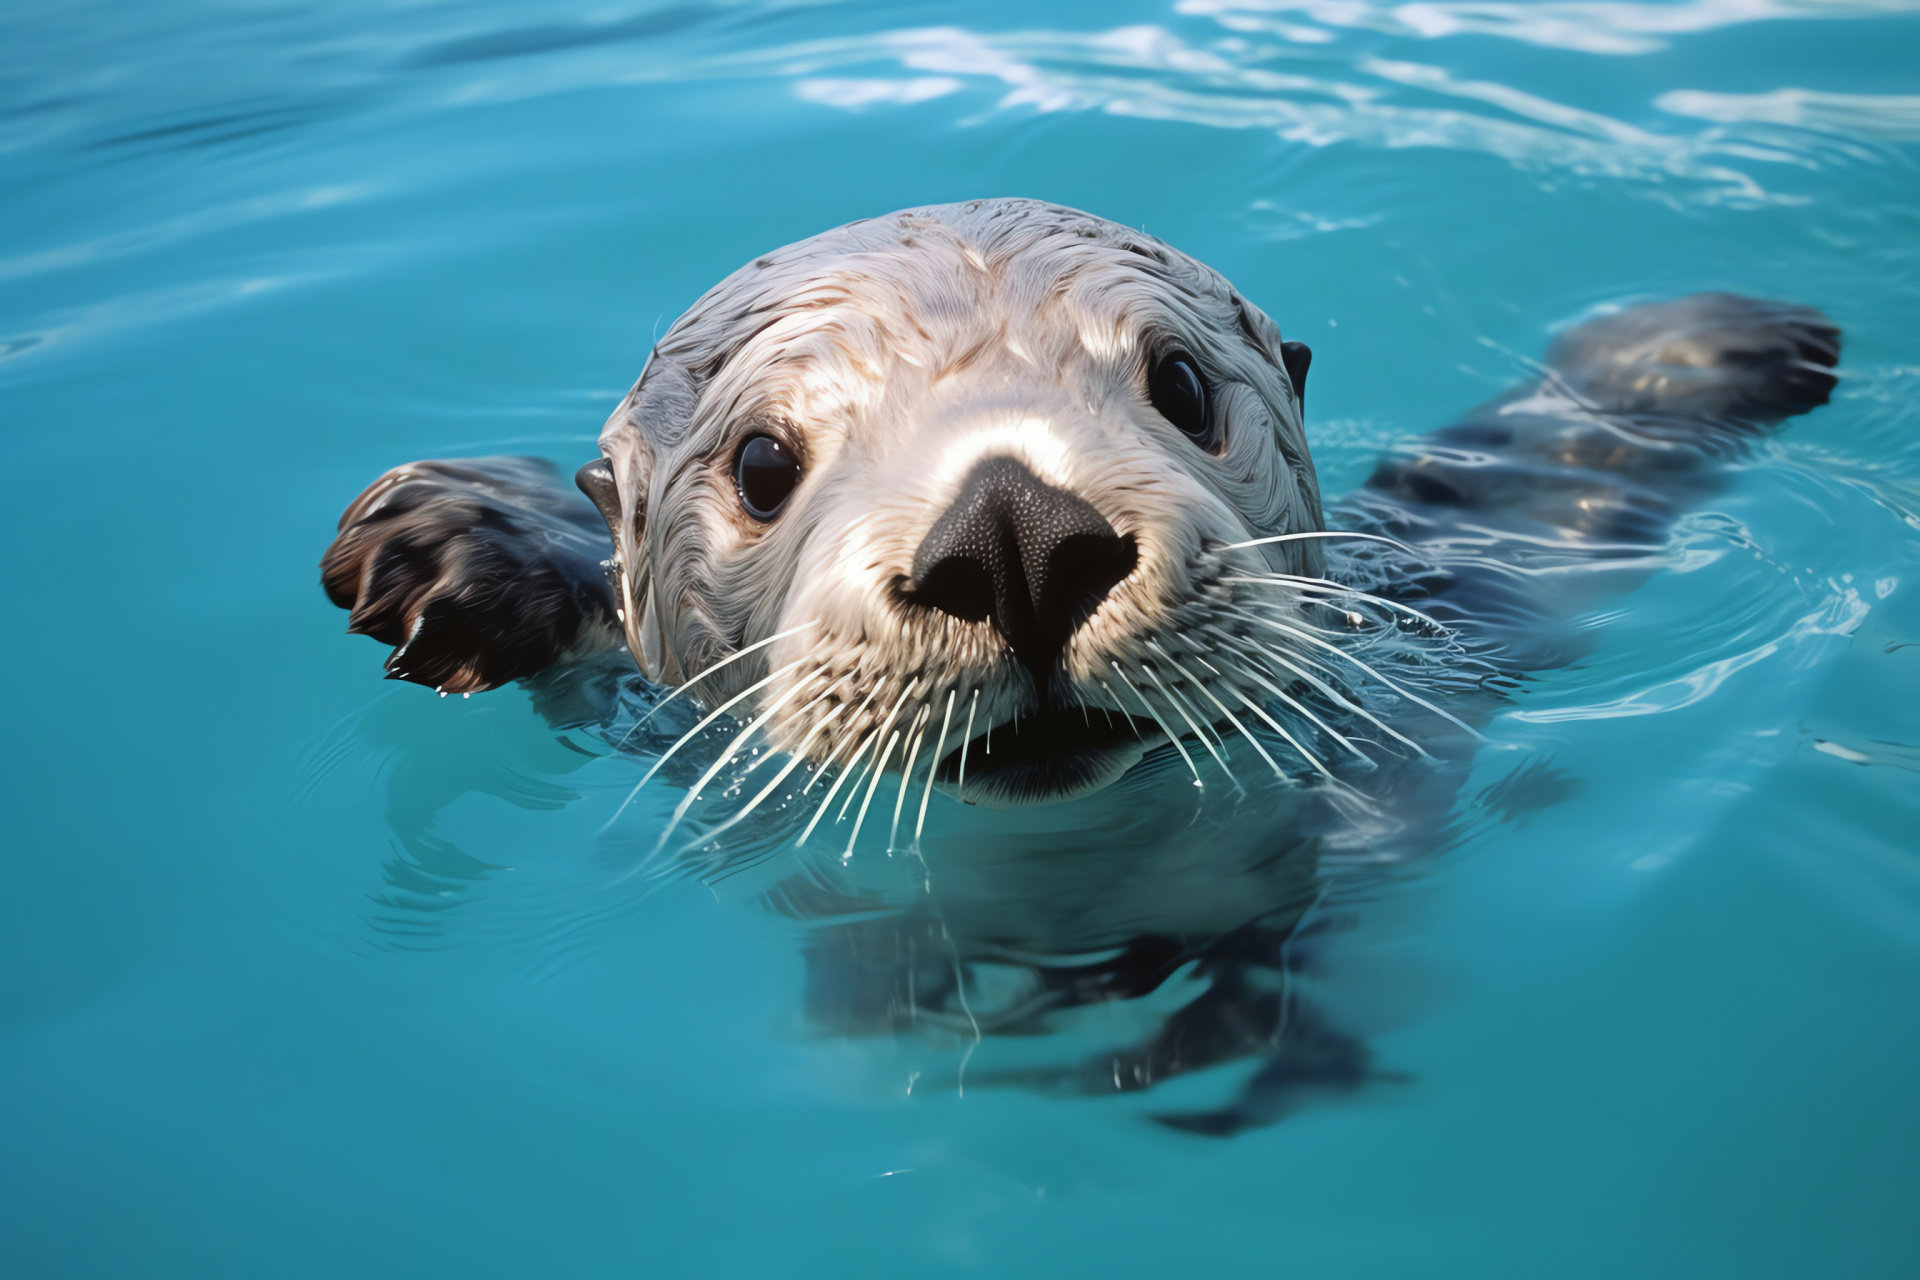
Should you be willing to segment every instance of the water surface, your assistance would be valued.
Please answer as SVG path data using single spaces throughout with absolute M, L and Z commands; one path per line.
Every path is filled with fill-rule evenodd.
M 502 3 L 20 3 L 0 18 L 0 365 L 10 705 L 0 937 L 0 1254 L 16 1276 L 807 1274 L 1910 1275 L 1920 1243 L 1920 1019 L 1920 412 L 1920 13 L 1901 3 L 1421 4 L 1183 0 L 1175 5 Z M 754 903 L 752 885 L 611 888 L 604 825 L 644 767 L 589 735 L 554 733 L 519 689 L 461 701 L 390 683 L 318 589 L 316 563 L 344 503 L 383 468 L 411 458 L 519 451 L 578 466 L 659 332 L 707 286 L 755 254 L 846 220 L 921 203 L 1018 193 L 1142 226 L 1215 266 L 1316 353 L 1308 431 L 1330 497 L 1363 480 L 1376 453 L 1521 379 L 1556 327 L 1631 298 L 1721 288 L 1819 305 L 1847 332 L 1841 391 L 1741 463 L 1730 486 L 1671 530 L 1662 574 L 1595 617 L 1592 657 L 1527 683 L 1497 720 L 1450 814 L 1449 847 L 1334 923 L 1316 990 L 1394 1079 L 1225 1141 L 1168 1131 L 1147 1113 L 1231 1091 L 1244 1064 L 1139 1096 L 1085 1100 L 958 1082 L 959 1038 L 837 1038 L 802 1017 L 804 930 Z M 644 834 L 674 803 L 666 790 L 621 817 Z

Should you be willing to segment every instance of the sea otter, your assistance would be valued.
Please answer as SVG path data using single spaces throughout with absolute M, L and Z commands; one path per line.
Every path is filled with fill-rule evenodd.
M 1394 845 L 1432 816 L 1511 677 L 1565 663 L 1580 652 L 1574 616 L 1637 580 L 1669 521 L 1715 486 L 1721 464 L 1769 425 L 1828 400 L 1839 330 L 1810 308 L 1711 293 L 1604 314 L 1559 337 L 1539 378 L 1381 461 L 1365 487 L 1329 513 L 1321 501 L 1302 416 L 1310 353 L 1216 273 L 1149 236 L 1080 212 L 1029 200 L 981 200 L 853 223 L 759 258 L 706 293 L 660 340 L 569 494 L 544 462 L 498 458 L 408 463 L 382 476 L 348 508 L 322 565 L 324 586 L 358 631 L 390 645 L 389 676 L 466 694 L 562 670 L 625 645 L 660 705 L 676 701 L 686 717 L 648 749 L 682 794 L 655 856 L 677 828 L 719 868 L 727 838 L 806 844 L 829 826 L 839 855 L 775 885 L 768 899 L 797 916 L 838 920 L 815 936 L 808 1003 L 817 1022 L 850 1033 L 928 1024 L 1032 1032 L 1065 1006 L 1145 994 L 1185 969 L 1208 987 L 1135 1046 L 1023 1077 L 1078 1088 L 1135 1089 L 1177 1072 L 1257 1052 L 1265 1061 L 1233 1103 L 1177 1123 L 1218 1133 L 1273 1119 L 1304 1091 L 1365 1080 L 1367 1051 L 1282 993 L 1304 911 L 1324 890 L 1327 852 Z M 935 790 L 973 807 L 926 826 Z M 913 873 L 853 855 L 912 848 Z M 977 975 L 993 965 L 1018 975 L 988 999 Z M 695 812 L 714 790 L 736 798 L 731 812 Z M 1605 562 L 1615 573 L 1552 572 Z

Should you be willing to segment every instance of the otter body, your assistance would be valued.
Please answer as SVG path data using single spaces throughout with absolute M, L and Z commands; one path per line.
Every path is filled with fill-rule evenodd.
M 1189 970 L 1206 988 L 1134 1046 L 1021 1077 L 1058 1088 L 1125 1089 L 1251 1053 L 1264 1060 L 1233 1103 L 1175 1123 L 1216 1133 L 1274 1119 L 1306 1091 L 1352 1088 L 1368 1077 L 1367 1051 L 1283 992 L 1304 913 L 1325 891 L 1329 853 L 1418 849 L 1512 677 L 1578 656 L 1577 615 L 1637 581 L 1670 520 L 1716 487 L 1723 464 L 1768 426 L 1827 401 L 1839 332 L 1815 310 L 1715 293 L 1631 309 L 1584 324 L 1555 342 L 1541 378 L 1384 458 L 1361 491 L 1323 510 L 1301 410 L 1310 354 L 1214 272 L 1150 237 L 1070 209 L 1006 199 L 915 210 L 838 229 L 758 259 L 708 292 L 662 339 L 568 494 L 542 465 L 512 458 L 416 463 L 388 472 L 348 509 L 322 575 L 351 628 L 395 646 L 387 672 L 449 692 L 477 692 L 625 645 L 642 673 L 732 732 L 709 760 L 667 769 L 687 790 L 653 852 L 698 849 L 724 867 L 728 839 L 839 852 L 773 888 L 768 900 L 798 917 L 839 919 L 810 946 L 809 1009 L 818 1024 L 852 1034 L 925 1026 L 1033 1033 L 1064 1007 L 1142 995 Z M 714 819 L 692 811 L 708 788 L 746 798 Z M 693 732 L 660 745 L 654 772 L 707 739 Z M 926 826 L 934 790 L 973 806 Z M 865 828 L 870 849 L 911 849 L 916 861 L 855 858 Z M 1608 561 L 1618 573 L 1550 573 Z

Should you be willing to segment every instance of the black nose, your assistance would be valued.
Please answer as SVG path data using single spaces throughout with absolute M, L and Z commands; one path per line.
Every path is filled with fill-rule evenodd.
M 1049 675 L 1070 635 L 1138 562 L 1134 539 L 1118 535 L 1090 504 L 1068 491 L 1045 484 L 1017 460 L 997 456 L 983 461 L 969 474 L 957 499 L 930 529 L 915 555 L 910 601 L 972 622 L 990 619 L 1016 657 L 1032 674 L 1043 699 Z

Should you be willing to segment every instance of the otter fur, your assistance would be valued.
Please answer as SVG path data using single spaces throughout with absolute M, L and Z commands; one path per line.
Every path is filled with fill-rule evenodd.
M 1229 1105 L 1174 1122 L 1213 1133 L 1271 1121 L 1308 1093 L 1357 1087 L 1371 1072 L 1367 1050 L 1284 990 L 1329 850 L 1390 842 L 1430 824 L 1513 678 L 1573 661 L 1586 643 L 1576 616 L 1637 583 L 1670 522 L 1721 484 L 1726 464 L 1775 423 L 1825 403 L 1836 382 L 1839 329 L 1814 309 L 1717 293 L 1625 308 L 1562 334 L 1537 379 L 1382 458 L 1360 491 L 1323 507 L 1302 410 L 1310 354 L 1217 273 L 1149 236 L 1074 210 L 1027 200 L 981 200 L 859 221 L 758 258 L 704 294 L 659 342 L 568 495 L 543 464 L 515 458 L 410 463 L 382 477 L 348 508 L 322 566 L 326 588 L 357 630 L 392 646 L 390 676 L 472 693 L 624 647 L 651 686 L 738 727 L 677 806 L 674 824 L 726 768 L 759 769 L 785 840 L 851 824 L 843 858 L 768 892 L 772 904 L 803 918 L 833 918 L 810 948 L 809 1006 L 819 1024 L 850 1034 L 968 1021 L 975 1031 L 1033 1032 L 1066 1007 L 1145 995 L 1178 971 L 1198 972 L 1207 989 L 1133 1047 L 1023 1078 L 1071 1090 L 1139 1089 L 1170 1075 L 1253 1054 L 1263 1062 Z M 853 854 L 883 781 L 887 848 L 910 832 L 925 883 L 862 879 Z M 1022 969 L 1027 980 L 999 1009 L 967 999 L 969 974 L 984 964 Z M 976 807 L 946 843 L 919 839 L 933 789 Z M 1259 802 L 1226 805 L 1196 843 L 1194 792 L 1255 786 Z M 1615 574 L 1538 572 L 1607 562 Z M 742 814 L 694 832 L 717 842 Z M 693 736 L 662 744 L 655 772 Z M 1417 795 L 1424 817 L 1391 821 Z

